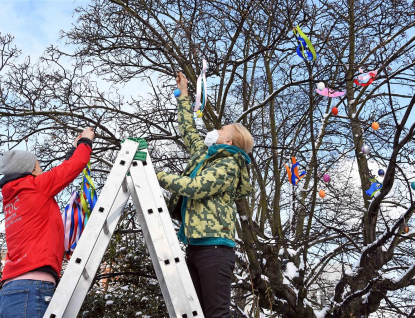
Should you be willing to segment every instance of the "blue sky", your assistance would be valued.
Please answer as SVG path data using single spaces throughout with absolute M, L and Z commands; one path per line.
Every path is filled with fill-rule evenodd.
M 59 46 L 63 46 L 63 41 L 58 42 L 60 37 L 59 32 L 63 29 L 68 30 L 75 21 L 73 14 L 74 9 L 78 6 L 88 4 L 89 0 L 35 0 L 0 0 L 0 31 L 2 35 L 9 33 L 15 37 L 15 45 L 22 50 L 22 57 L 31 56 L 32 61 L 36 60 L 51 43 Z

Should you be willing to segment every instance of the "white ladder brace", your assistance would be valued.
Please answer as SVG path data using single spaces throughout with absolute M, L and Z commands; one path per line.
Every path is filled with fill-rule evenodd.
M 127 139 L 123 144 L 87 224 L 45 314 L 43 318 L 73 318 L 77 316 L 119 220 L 122 211 L 131 194 L 136 209 L 137 215 L 153 264 L 170 317 L 187 318 L 204 316 L 181 249 L 152 164 L 149 154 L 144 162 L 133 159 L 140 143 Z M 130 171 L 130 177 L 126 176 Z

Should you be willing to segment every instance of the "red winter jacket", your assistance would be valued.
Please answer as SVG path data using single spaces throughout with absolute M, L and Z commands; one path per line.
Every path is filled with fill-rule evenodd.
M 5 227 L 6 241 L 8 250 L 1 280 L 9 279 L 44 266 L 50 266 L 59 275 L 61 270 L 64 252 L 64 228 L 59 206 L 53 197 L 71 183 L 82 171 L 90 160 L 91 148 L 85 144 L 79 144 L 71 158 L 60 165 L 36 177 L 29 175 L 7 183 L 2 189 L 3 201 L 3 208 L 5 215 Z

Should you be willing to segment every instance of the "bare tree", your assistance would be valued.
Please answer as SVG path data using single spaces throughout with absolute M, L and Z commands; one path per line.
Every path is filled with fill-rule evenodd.
M 384 313 L 411 316 L 414 288 L 414 253 L 411 245 L 415 231 L 403 232 L 415 209 L 409 180 L 413 178 L 415 125 L 410 119 L 414 104 L 414 6 L 404 1 L 341 2 L 273 1 L 180 1 L 94 0 L 88 6 L 77 9 L 78 20 L 73 29 L 63 33 L 63 37 L 78 48 L 71 58 L 74 67 L 70 70 L 61 63 L 68 55 L 53 47 L 49 48 L 41 62 L 12 65 L 2 80 L 1 122 L 8 132 L 0 137 L 10 148 L 29 139 L 45 166 L 61 160 L 70 134 L 85 126 L 95 126 L 99 140 L 94 151 L 93 170 L 101 186 L 124 136 L 145 136 L 150 143 L 151 156 L 158 166 L 180 174 L 189 159 L 175 124 L 176 106 L 171 96 L 175 73 L 181 69 L 189 79 L 190 91 L 194 93 L 202 56 L 208 60 L 209 99 L 203 119 L 198 125 L 202 132 L 235 121 L 242 122 L 254 134 L 255 144 L 250 171 L 256 191 L 251 197 L 237 202 L 238 261 L 233 288 L 235 312 L 241 313 L 248 304 L 251 316 L 257 317 L 261 311 L 272 317 L 345 317 Z M 320 57 L 314 62 L 304 61 L 295 52 L 298 42 L 291 30 L 298 25 L 307 33 Z M 115 87 L 131 81 L 144 84 L 151 89 L 147 96 L 125 98 Z M 289 184 L 284 164 L 290 165 L 290 157 L 295 157 L 306 174 L 297 187 Z M 364 192 L 370 187 L 376 165 L 386 167 L 382 190 L 372 199 Z M 356 86 L 353 81 L 361 67 L 379 70 L 376 80 L 367 87 Z M 345 90 L 345 97 L 333 99 L 323 97 L 315 93 L 316 83 L 321 81 L 333 90 Z M 131 238 L 129 231 L 138 227 L 130 210 L 131 221 L 120 227 L 120 233 Z M 101 91 L 94 78 L 115 84 L 111 90 Z M 120 277 L 129 277 L 122 268 L 126 262 L 119 258 L 119 270 L 113 271 Z M 115 262 L 116 249 L 104 258 L 108 265 Z M 327 185 L 321 179 L 326 172 L 333 177 Z M 374 132 L 370 127 L 373 121 L 379 122 L 381 128 Z M 361 153 L 362 145 L 370 145 L 370 154 Z M 318 197 L 319 190 L 324 188 L 327 194 L 324 200 Z M 330 109 L 335 106 L 339 109 L 339 116 L 333 116 Z M 101 274 L 98 279 L 115 275 Z

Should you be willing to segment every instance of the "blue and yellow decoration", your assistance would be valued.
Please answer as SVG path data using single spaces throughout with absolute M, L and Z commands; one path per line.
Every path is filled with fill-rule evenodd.
M 315 50 L 311 42 L 307 36 L 301 29 L 297 24 L 297 28 L 294 28 L 293 31 L 299 42 L 300 42 L 296 50 L 298 55 L 303 59 L 307 61 L 314 61 L 317 59 L 318 55 L 315 51 Z
M 373 197 L 374 197 L 376 193 L 380 191 L 382 189 L 383 185 L 382 183 L 378 182 L 376 178 L 373 178 L 369 180 L 372 182 L 371 187 L 367 190 L 365 192 L 368 196 Z

